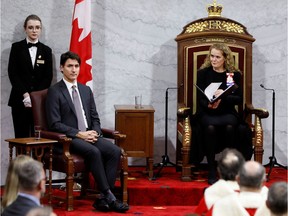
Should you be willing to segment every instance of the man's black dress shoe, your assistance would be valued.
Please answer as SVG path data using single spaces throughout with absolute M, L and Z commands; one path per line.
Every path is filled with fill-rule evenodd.
M 120 201 L 116 200 L 108 204 L 110 208 L 110 210 L 121 213 L 123 213 L 129 210 L 129 206 L 128 204 L 124 204 Z
M 96 209 L 100 211 L 107 212 L 111 209 L 110 208 L 106 200 L 107 199 L 101 198 L 103 199 L 96 199 L 92 206 Z

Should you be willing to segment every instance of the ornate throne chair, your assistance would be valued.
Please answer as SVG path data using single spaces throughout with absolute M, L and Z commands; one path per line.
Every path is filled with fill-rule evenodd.
M 193 145 L 192 140 L 193 132 L 191 128 L 190 120 L 196 112 L 196 88 L 192 83 L 196 83 L 197 75 L 197 71 L 204 61 L 210 46 L 214 43 L 219 42 L 226 43 L 232 51 L 236 64 L 242 73 L 243 103 L 236 108 L 240 114 L 252 129 L 252 140 L 255 160 L 262 163 L 263 151 L 263 131 L 261 123 L 261 118 L 266 118 L 270 115 L 267 110 L 254 108 L 252 104 L 252 44 L 255 40 L 247 31 L 245 26 L 237 22 L 227 18 L 221 17 L 222 6 L 216 4 L 216 0 L 215 2 L 207 7 L 208 17 L 196 20 L 183 27 L 183 31 L 175 38 L 178 44 L 178 95 L 177 132 L 176 160 L 177 166 L 182 172 L 182 181 L 191 181 L 191 170 L 192 166 L 189 162 L 190 148 Z

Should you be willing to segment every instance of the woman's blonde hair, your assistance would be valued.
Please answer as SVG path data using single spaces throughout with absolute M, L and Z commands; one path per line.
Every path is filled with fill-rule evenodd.
M 4 193 L 2 199 L 2 208 L 4 208 L 10 205 L 17 197 L 18 192 L 19 188 L 18 170 L 21 169 L 22 165 L 25 164 L 25 163 L 34 160 L 30 157 L 25 155 L 18 155 L 14 160 L 13 159 L 9 165 L 9 166 L 6 178 L 5 186 L 4 189 Z
M 211 45 L 209 49 L 209 52 L 205 59 L 203 64 L 201 65 L 200 69 L 206 68 L 211 66 L 210 58 L 211 54 L 211 50 L 214 49 L 221 51 L 225 59 L 224 64 L 224 68 L 225 68 L 227 72 L 231 72 L 238 71 L 238 68 L 235 67 L 234 59 L 232 53 L 232 52 L 228 46 L 226 44 L 222 43 L 216 43 L 212 45 Z

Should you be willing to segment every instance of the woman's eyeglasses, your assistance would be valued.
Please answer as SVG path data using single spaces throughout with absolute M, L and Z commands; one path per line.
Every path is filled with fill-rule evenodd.
M 26 28 L 30 31 L 37 31 L 41 30 L 41 26 L 29 26 Z

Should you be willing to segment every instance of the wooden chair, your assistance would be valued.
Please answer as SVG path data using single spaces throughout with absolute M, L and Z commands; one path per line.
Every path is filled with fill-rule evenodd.
M 66 207 L 67 211 L 73 211 L 73 185 L 76 180 L 75 174 L 80 173 L 84 173 L 83 175 L 84 177 L 81 192 L 82 196 L 86 195 L 86 190 L 89 183 L 89 175 L 87 171 L 84 163 L 84 159 L 79 155 L 70 153 L 69 148 L 72 139 L 65 136 L 67 135 L 49 131 L 48 128 L 46 118 L 45 104 L 47 93 L 47 89 L 44 90 L 32 92 L 30 95 L 32 104 L 32 108 L 34 121 L 34 125 L 38 125 L 41 126 L 41 137 L 51 139 L 58 140 L 58 144 L 63 146 L 63 153 L 53 152 L 52 170 L 54 171 L 61 172 L 66 174 L 65 183 L 66 181 L 66 196 L 64 200 L 66 201 Z M 128 197 L 127 189 L 128 167 L 128 161 L 127 156 L 123 149 L 122 150 L 121 161 L 119 167 L 119 172 L 120 176 L 121 186 L 122 199 L 123 203 L 127 203 Z M 117 144 L 120 145 L 124 140 L 127 135 L 121 134 L 117 131 L 106 129 L 102 129 L 103 135 L 106 138 L 117 140 Z M 44 164 L 48 164 L 49 158 L 48 154 L 44 156 Z M 44 165 L 47 170 L 49 168 Z
M 217 5 L 213 4 L 208 7 L 208 17 L 196 20 L 183 27 L 183 31 L 178 35 L 176 39 L 178 46 L 178 106 L 176 159 L 178 167 L 182 172 L 182 181 L 191 181 L 191 164 L 189 164 L 189 158 L 193 135 L 190 122 L 196 112 L 196 87 L 192 84 L 196 83 L 197 75 L 197 71 L 203 63 L 206 56 L 211 45 L 216 42 L 225 43 L 229 46 L 233 53 L 236 64 L 243 74 L 242 76 L 243 102 L 237 108 L 239 113 L 252 129 L 252 141 L 254 148 L 254 159 L 262 164 L 263 151 L 263 131 L 261 123 L 261 119 L 269 117 L 268 111 L 264 109 L 256 109 L 252 104 L 252 44 L 255 40 L 247 31 L 245 26 L 231 19 L 221 17 L 222 5 Z

